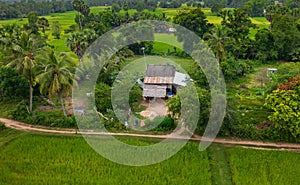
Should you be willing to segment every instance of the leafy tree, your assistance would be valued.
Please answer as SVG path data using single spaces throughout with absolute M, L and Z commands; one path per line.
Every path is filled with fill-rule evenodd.
M 17 73 L 14 69 L 7 67 L 3 66 L 5 67 L 0 67 L 0 97 L 5 98 L 9 98 L 26 97 L 27 99 L 28 88 L 29 90 L 28 84 L 24 78 Z
M 52 34 L 56 39 L 60 39 L 61 30 L 61 26 L 59 22 L 60 21 L 54 21 L 52 25 Z
M 222 19 L 222 20 L 221 24 L 226 27 L 228 28 L 228 36 L 234 41 L 231 46 L 228 50 L 228 52 L 230 52 L 237 58 L 246 58 L 250 55 L 254 55 L 254 54 L 251 50 L 253 47 L 253 42 L 249 37 L 250 28 L 255 28 L 255 25 L 251 22 L 250 18 L 243 9 L 235 9 L 233 10 L 225 10 L 221 11 L 219 15 Z
M 217 13 L 222 10 L 225 6 L 226 5 L 221 2 L 214 1 L 213 5 L 211 6 L 211 10 L 213 13 Z
M 288 13 L 289 11 L 290 10 L 286 7 L 280 7 L 276 5 L 271 5 L 266 8 L 266 13 L 265 15 L 267 20 L 271 23 L 270 28 L 271 33 L 272 31 L 272 26 L 273 20 L 275 15 L 284 15 Z
M 203 38 L 203 35 L 208 32 L 212 26 L 213 25 L 207 22 L 204 12 L 199 8 L 195 9 L 193 9 L 189 11 L 182 11 L 177 14 L 173 19 L 175 23 L 180 25 L 192 31 L 196 34 L 201 38 Z M 185 34 L 180 34 L 182 33 L 186 33 L 179 30 L 176 33 L 178 37 L 178 41 L 180 42 L 184 41 L 183 49 L 187 51 L 192 49 L 190 48 L 193 47 L 194 43 L 199 41 L 193 41 L 189 39 L 191 39 L 189 36 Z M 180 35 L 177 34 L 179 33 Z
M 28 18 L 28 24 L 25 24 L 24 27 L 26 30 L 31 30 L 32 33 L 37 34 L 38 34 L 38 29 L 37 22 L 39 18 L 38 19 L 38 15 L 37 12 L 29 12 L 27 16 Z
M 37 67 L 35 59 L 36 55 L 36 52 L 41 49 L 41 45 L 38 44 L 38 42 L 31 33 L 23 32 L 22 32 L 20 36 L 19 41 L 13 45 L 13 56 L 11 56 L 12 60 L 8 65 L 9 67 L 13 67 L 14 68 L 26 79 L 29 84 L 30 90 L 30 113 L 32 110 L 33 88 L 36 85 L 37 81 L 37 73 L 38 75 Z
M 112 109 L 111 98 L 111 87 L 104 83 L 98 83 L 95 88 L 95 100 L 96 106 L 98 111 L 102 113 L 107 113 L 108 110 Z
M 78 17 L 80 29 L 84 28 L 83 27 L 82 16 L 80 15 L 81 13 L 84 17 L 88 17 L 89 13 L 90 13 L 90 9 L 88 5 L 82 0 L 75 0 L 72 2 L 72 6 L 74 10 L 78 12 Z
M 297 57 L 297 53 L 300 47 L 300 32 L 297 27 L 296 22 L 298 20 L 294 17 L 290 15 L 275 15 L 273 19 L 272 26 L 272 31 L 274 39 L 274 43 L 277 49 L 279 59 L 286 60 L 292 60 L 292 59 L 296 60 L 296 61 L 300 59 L 300 58 Z
M 263 16 L 264 12 L 265 4 L 265 0 L 248 0 L 246 4 L 245 3 L 244 8 L 248 14 L 252 17 L 259 17 Z
M 198 97 L 194 97 L 192 91 L 190 84 L 188 86 L 178 90 L 178 94 L 168 100 L 166 106 L 167 106 L 169 111 L 174 119 L 183 118 L 185 118 L 186 121 L 193 117 L 193 113 L 199 114 L 200 118 L 198 124 L 198 129 L 200 130 L 204 130 L 204 128 L 207 123 L 209 116 L 210 96 L 208 91 L 204 89 L 197 87 L 196 89 L 198 96 Z M 182 104 L 181 106 L 182 101 L 185 104 L 189 104 L 191 110 L 182 110 Z M 193 101 L 197 101 L 198 100 L 194 98 L 198 98 L 201 107 L 199 112 L 195 111 L 198 109 L 194 106 L 198 105 Z M 190 122 L 183 124 L 191 129 L 191 122 L 196 121 L 191 119 Z
M 281 87 L 289 85 L 289 88 L 280 89 L 280 88 L 274 91 L 267 96 L 265 106 L 270 109 L 275 112 L 268 118 L 275 123 L 275 128 L 279 130 L 282 136 L 290 135 L 295 140 L 300 140 L 300 109 L 299 105 L 300 99 L 300 82 L 299 77 L 297 78 L 291 79 L 295 85 L 285 84 Z M 286 82 L 289 83 L 291 82 Z
M 120 12 L 121 8 L 119 4 L 115 3 L 111 6 L 111 9 L 113 13 L 117 13 Z
M 94 30 L 89 29 L 85 29 L 82 31 L 78 32 L 74 32 L 69 36 L 67 40 L 67 44 L 70 48 L 77 56 L 80 61 L 84 64 L 83 56 L 85 52 L 85 50 L 90 46 L 88 45 L 92 44 L 97 37 L 97 36 L 94 31 Z
M 63 113 L 65 117 L 67 116 L 64 105 L 63 95 L 68 96 L 71 90 L 74 80 L 75 64 L 73 60 L 69 58 L 66 54 L 62 53 L 56 53 L 52 50 L 42 55 L 38 59 L 40 66 L 44 69 L 38 77 L 40 85 L 40 90 L 42 94 L 47 94 L 51 98 L 55 94 L 57 94 L 60 100 L 62 108 Z
M 262 29 L 258 31 L 255 36 L 256 50 L 257 48 L 256 58 L 262 61 L 268 61 L 277 59 L 278 55 L 273 34 L 267 29 Z
M 207 39 L 208 44 L 215 54 L 217 59 L 221 62 L 225 60 L 226 58 L 226 46 L 227 46 L 230 39 L 227 35 L 227 28 L 220 25 L 216 25 L 212 30 L 212 33 L 208 33 L 204 34 L 204 39 Z
M 226 27 L 230 29 L 229 36 L 230 36 L 236 39 L 243 39 L 247 37 L 248 37 L 250 29 L 250 28 L 254 28 L 255 26 L 251 21 L 249 16 L 248 16 L 244 10 L 240 9 L 235 9 L 233 10 L 224 10 L 219 14 L 222 19 L 222 20 L 221 24 Z

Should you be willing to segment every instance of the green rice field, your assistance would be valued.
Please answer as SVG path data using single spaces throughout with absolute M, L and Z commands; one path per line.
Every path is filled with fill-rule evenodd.
M 174 184 L 196 185 L 225 184 L 249 185 L 290 184 L 300 184 L 299 173 L 300 175 L 300 154 L 296 153 L 280 151 L 268 151 L 244 149 L 237 147 L 226 147 L 222 145 L 213 145 L 207 150 L 203 152 L 198 152 L 199 142 L 190 142 L 178 153 L 169 159 L 161 163 L 142 167 L 131 167 L 117 164 L 106 159 L 97 154 L 85 141 L 81 136 L 65 136 L 24 132 L 7 129 L 0 132 L 0 185 L 17 184 L 102 184 L 116 185 L 125 184 L 151 184 L 155 185 Z M 130 144 L 141 145 L 148 145 L 157 142 L 157 140 L 139 138 L 119 137 L 120 140 Z M 99 142 L 106 142 L 104 139 Z
M 54 39 L 49 28 L 46 29 L 46 33 L 48 36 L 49 44 L 54 46 L 57 51 L 66 52 L 70 52 L 70 50 L 65 44 L 68 34 L 64 34 L 64 30 L 68 29 L 72 25 L 76 23 L 74 21 L 76 14 L 75 10 L 63 13 L 54 13 L 47 16 L 42 16 L 49 20 L 50 26 L 54 21 L 59 21 L 62 30 L 61 39 Z M 185 11 L 182 9 L 169 8 L 165 9 L 161 8 L 157 8 L 155 12 L 156 14 L 165 13 L 167 17 L 172 18 L 180 11 Z M 251 19 L 253 23 L 257 25 L 260 28 L 269 28 L 269 22 L 263 17 L 256 17 Z M 18 18 L 20 19 L 0 20 L 0 25 L 11 24 L 17 24 L 22 25 L 27 23 L 27 18 Z M 210 23 L 217 24 L 221 24 L 221 18 L 216 16 L 211 15 L 210 9 L 202 9 L 207 15 L 207 19 Z M 167 52 L 169 47 L 164 44 L 156 43 L 154 46 L 154 51 L 160 51 Z M 95 13 L 103 11 L 109 7 L 98 6 L 100 7 L 91 7 L 91 13 Z M 251 30 L 250 37 L 254 37 L 256 30 Z M 163 36 L 157 35 L 155 36 L 161 38 L 168 39 L 168 36 L 163 35 Z M 129 10 L 130 15 L 137 11 L 135 10 Z

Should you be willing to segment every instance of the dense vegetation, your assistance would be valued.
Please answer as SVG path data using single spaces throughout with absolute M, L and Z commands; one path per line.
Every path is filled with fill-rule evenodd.
M 277 110 L 273 109 L 281 97 L 275 90 L 278 84 L 283 84 L 292 77 L 296 77 L 299 73 L 298 67 L 290 67 L 290 63 L 278 65 L 278 61 L 286 62 L 299 61 L 300 39 L 300 27 L 298 5 L 296 1 L 284 2 L 285 7 L 270 1 L 214 1 L 211 5 L 208 1 L 200 6 L 211 7 L 211 11 L 198 6 L 194 7 L 192 2 L 186 3 L 181 10 L 159 8 L 153 0 L 143 4 L 145 8 L 137 9 L 138 4 L 134 0 L 126 5 L 116 1 L 112 6 L 92 8 L 88 5 L 98 5 L 97 2 L 77 0 L 70 4 L 75 11 L 62 14 L 53 14 L 49 16 L 41 17 L 42 13 L 34 9 L 26 15 L 28 19 L 18 20 L 20 24 L 5 24 L 0 26 L 0 68 L 1 72 L 0 97 L 4 102 L 12 98 L 25 99 L 12 109 L 8 110 L 6 116 L 29 123 L 63 127 L 76 127 L 74 118 L 71 112 L 68 100 L 73 82 L 77 83 L 81 80 L 87 78 L 85 72 L 92 66 L 83 60 L 84 51 L 100 36 L 106 32 L 121 25 L 140 20 L 155 20 L 170 21 L 186 27 L 202 38 L 211 48 L 219 62 L 228 86 L 228 108 L 220 136 L 233 136 L 242 138 L 293 141 L 299 141 L 298 120 L 297 116 L 286 123 L 279 121 L 284 118 L 275 117 Z M 97 108 L 104 118 L 105 126 L 111 130 L 123 130 L 124 126 L 116 118 L 110 103 L 109 95 L 111 91 L 112 85 L 120 70 L 132 60 L 137 58 L 144 53 L 148 55 L 157 55 L 167 57 L 181 65 L 194 80 L 199 94 L 199 101 L 203 104 L 198 124 L 197 133 L 202 134 L 205 128 L 210 110 L 209 89 L 206 79 L 199 66 L 178 48 L 157 42 L 138 42 L 120 50 L 104 68 L 97 81 L 95 92 Z M 130 105 L 135 112 L 139 112 L 145 108 L 141 104 L 141 89 L 136 86 L 131 90 Z M 162 38 L 172 41 L 172 36 L 163 32 L 157 33 L 149 29 L 143 29 L 139 32 L 148 34 L 150 38 Z M 157 130 L 166 132 L 172 130 L 176 124 L 176 110 L 172 119 L 167 119 Z M 173 39 L 175 44 L 181 44 L 186 49 L 193 46 L 185 35 L 179 35 L 175 33 L 177 40 Z M 267 79 L 265 72 L 259 72 L 268 66 L 277 66 L 278 72 Z M 169 108 L 178 110 L 179 100 L 176 96 L 168 102 Z M 75 69 L 79 63 L 85 64 L 81 74 L 74 76 Z M 212 6 L 217 3 L 223 3 L 225 7 L 241 7 L 233 9 L 226 8 L 217 10 Z M 129 37 L 112 37 L 111 42 L 122 42 L 127 39 L 137 39 Z M 298 84 L 287 92 L 297 94 Z M 297 97 L 289 103 L 299 103 Z M 248 86 L 249 81 L 256 81 L 256 84 Z M 265 16 L 253 19 L 249 16 Z M 291 117 L 280 110 L 281 115 Z M 259 14 L 264 8 L 265 14 Z M 255 75 L 264 76 L 258 79 Z M 290 107 L 295 112 L 299 111 Z M 29 5 L 34 2 L 28 1 Z M 49 2 L 55 4 L 57 1 Z M 152 124 L 148 119 L 147 123 Z

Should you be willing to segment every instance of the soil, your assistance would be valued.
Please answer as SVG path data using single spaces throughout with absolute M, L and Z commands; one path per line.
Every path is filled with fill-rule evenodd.
M 166 101 L 162 99 L 157 99 L 155 100 L 145 101 L 141 104 L 147 107 L 146 110 L 143 111 L 139 114 L 142 116 L 146 118 L 148 118 L 152 120 L 156 117 L 166 116 L 168 112 L 166 105 L 165 107 Z

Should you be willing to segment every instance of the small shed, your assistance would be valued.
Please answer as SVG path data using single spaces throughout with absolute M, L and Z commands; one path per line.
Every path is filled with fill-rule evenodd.
M 166 96 L 167 92 L 172 91 L 172 87 L 175 75 L 176 70 L 174 66 L 170 65 L 155 65 L 151 64 L 147 66 L 146 76 L 145 74 L 144 80 L 143 93 L 143 97 L 157 97 L 161 98 Z

